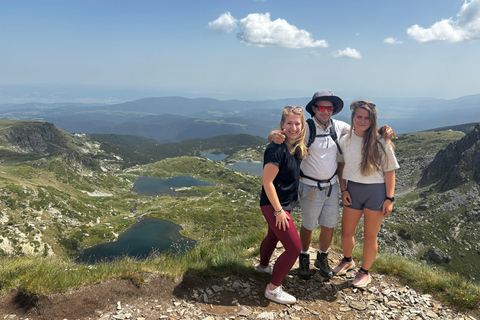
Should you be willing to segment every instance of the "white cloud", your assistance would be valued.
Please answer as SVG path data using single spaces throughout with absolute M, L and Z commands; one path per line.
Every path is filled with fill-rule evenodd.
M 250 14 L 246 17 L 240 20 L 241 27 L 237 35 L 237 39 L 243 43 L 249 45 L 253 45 L 261 47 L 268 46 L 274 46 L 290 48 L 323 47 L 328 47 L 327 41 L 323 40 L 317 40 L 315 41 L 310 33 L 304 30 L 299 30 L 296 26 L 290 25 L 285 19 L 277 19 L 273 22 L 270 18 L 270 13 L 261 14 L 257 13 Z
M 414 25 L 407 29 L 407 34 L 412 38 L 420 42 L 425 42 L 437 40 L 442 41 L 458 42 L 461 41 L 466 40 L 464 30 L 458 27 L 457 23 L 449 19 L 445 19 L 440 21 L 433 24 L 433 25 L 426 29 L 419 26 L 418 24 Z
M 390 37 L 388 37 L 384 39 L 383 42 L 389 44 L 401 44 L 404 42 L 396 39 L 397 38 Z
M 424 28 L 416 24 L 407 29 L 407 34 L 412 38 L 420 42 L 436 41 L 447 41 L 454 42 L 467 41 L 476 39 L 480 39 L 480 0 L 466 0 L 457 15 L 458 20 L 453 20 L 452 18 L 446 19 L 436 22 L 428 28 Z
M 208 23 L 208 28 L 212 31 L 216 32 L 223 33 L 223 32 L 228 33 L 232 31 L 236 28 L 237 24 L 237 20 L 232 16 L 230 12 L 226 12 L 222 14 L 215 21 L 211 22 Z
M 360 53 L 355 49 L 348 47 L 344 50 L 339 50 L 333 53 L 333 56 L 336 57 L 340 57 L 351 58 L 360 59 L 362 58 Z

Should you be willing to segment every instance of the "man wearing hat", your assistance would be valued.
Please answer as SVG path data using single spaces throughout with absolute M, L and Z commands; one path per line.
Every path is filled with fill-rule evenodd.
M 344 104 L 341 99 L 328 90 L 322 90 L 315 93 L 305 109 L 312 116 L 313 126 L 307 125 L 305 139 L 309 139 L 312 127 L 316 131 L 313 141 L 306 142 L 308 149 L 308 154 L 302 161 L 300 166 L 301 172 L 301 177 L 299 185 L 299 195 L 302 217 L 302 225 L 300 231 L 302 249 L 299 259 L 299 276 L 304 279 L 309 279 L 311 275 L 309 249 L 312 237 L 312 233 L 318 224 L 322 227 L 319 238 L 319 248 L 314 265 L 318 268 L 321 275 L 326 278 L 331 278 L 333 273 L 328 260 L 328 250 L 332 240 L 334 228 L 338 225 L 339 205 L 339 189 L 337 181 L 337 162 L 338 138 L 342 135 L 348 133 L 350 129 L 350 125 L 342 121 L 331 119 L 332 115 L 339 113 L 342 109 Z M 269 135 L 269 141 L 281 144 L 286 137 L 280 131 L 272 131 Z M 388 136 L 393 136 L 391 128 L 386 127 L 382 129 L 388 131 Z

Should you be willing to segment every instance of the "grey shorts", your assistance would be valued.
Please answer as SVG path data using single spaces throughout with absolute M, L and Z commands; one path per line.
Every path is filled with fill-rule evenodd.
M 347 190 L 349 193 L 353 204 L 347 207 L 357 210 L 362 210 L 366 208 L 373 211 L 381 211 L 386 197 L 386 187 L 385 183 L 369 184 L 364 184 L 351 181 L 348 181 L 347 186 Z
M 309 230 L 314 230 L 318 224 L 329 228 L 334 228 L 338 225 L 339 213 L 339 187 L 337 182 L 332 187 L 330 197 L 327 196 L 329 189 L 328 187 L 321 190 L 317 187 L 312 187 L 300 182 L 299 185 L 299 201 L 301 206 L 302 220 L 302 226 Z M 308 196 L 311 191 L 310 197 Z

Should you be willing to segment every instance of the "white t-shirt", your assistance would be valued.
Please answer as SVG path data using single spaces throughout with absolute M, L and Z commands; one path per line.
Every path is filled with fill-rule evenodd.
M 384 172 L 391 171 L 400 168 L 391 145 L 387 143 L 383 137 L 379 140 L 385 148 L 386 154 L 386 159 L 384 154 L 382 151 L 382 166 L 381 164 L 382 171 L 377 171 L 370 175 L 366 176 L 362 175 L 360 169 L 360 165 L 362 157 L 362 144 L 363 138 L 356 135 L 353 131 L 352 134 L 343 135 L 340 140 L 340 146 L 344 154 L 337 153 L 337 158 L 338 162 L 344 162 L 345 164 L 342 178 L 347 180 L 366 184 L 381 183 L 385 182 Z
M 300 168 L 304 174 L 313 178 L 320 180 L 324 180 L 332 178 L 337 168 L 337 161 L 336 157 L 337 153 L 337 146 L 331 136 L 327 136 L 325 137 L 317 137 L 309 148 L 306 156 L 301 163 Z M 333 120 L 338 139 L 342 135 L 348 133 L 350 129 L 350 125 L 342 121 Z M 329 134 L 330 132 L 331 122 L 324 131 L 314 117 L 312 117 L 316 126 L 316 134 Z M 307 185 L 312 186 L 317 186 L 317 182 L 314 181 L 307 178 L 301 178 L 301 181 Z M 306 127 L 305 143 L 307 143 L 310 132 L 308 124 Z M 331 184 L 336 183 L 337 178 L 331 179 Z M 327 183 L 320 186 L 324 187 L 330 185 Z

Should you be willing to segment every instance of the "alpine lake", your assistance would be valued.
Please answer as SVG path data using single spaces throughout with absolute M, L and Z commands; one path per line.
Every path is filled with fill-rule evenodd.
M 97 245 L 83 251 L 76 262 L 90 264 L 103 261 L 110 261 L 124 256 L 128 256 L 137 259 L 145 259 L 154 254 L 160 254 L 166 250 L 170 250 L 175 253 L 180 253 L 185 252 L 191 249 L 196 245 L 196 241 L 185 237 L 180 234 L 182 227 L 174 223 L 158 218 L 150 218 L 140 218 L 138 222 L 133 225 L 120 235 L 116 241 Z M 173 189 L 174 188 L 197 186 L 211 186 L 212 184 L 194 178 L 190 176 L 181 176 L 165 179 L 139 176 L 135 182 L 131 190 L 139 194 L 150 196 L 162 194 L 182 195 Z
M 154 254 L 160 255 L 163 251 L 170 250 L 175 253 L 182 253 L 191 249 L 196 245 L 196 241 L 185 237 L 180 234 L 182 227 L 174 223 L 158 218 L 142 218 L 120 235 L 116 241 L 97 245 L 83 251 L 76 262 L 90 264 L 105 261 L 109 261 L 126 256 L 132 257 L 136 259 L 145 259 Z M 198 186 L 211 186 L 212 184 L 194 178 L 190 176 L 181 176 L 165 179 L 139 176 L 136 180 L 131 190 L 139 194 L 150 196 L 162 194 L 177 195 L 182 195 L 175 188 Z M 261 176 L 263 168 L 263 163 L 258 161 L 239 161 L 226 167 L 231 169 L 254 174 Z M 222 161 L 228 157 L 228 155 L 222 154 L 202 154 L 202 156 L 214 161 Z
M 246 173 L 255 174 L 253 175 L 261 176 L 263 171 L 263 162 L 259 161 L 237 161 L 232 164 L 226 165 L 227 168 L 239 171 Z M 230 155 L 222 154 L 217 154 L 205 153 L 200 156 L 210 159 L 214 161 L 221 161 L 227 158 Z

